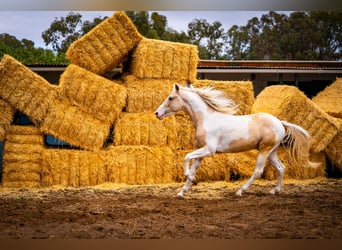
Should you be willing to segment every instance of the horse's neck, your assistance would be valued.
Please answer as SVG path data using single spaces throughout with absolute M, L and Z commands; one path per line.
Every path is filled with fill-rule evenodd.
M 206 103 L 197 95 L 193 93 L 191 93 L 187 96 L 188 98 L 186 101 L 185 110 L 189 115 L 190 116 L 194 126 L 197 128 L 198 126 L 203 124 L 203 121 L 206 117 L 208 113 L 208 107 Z

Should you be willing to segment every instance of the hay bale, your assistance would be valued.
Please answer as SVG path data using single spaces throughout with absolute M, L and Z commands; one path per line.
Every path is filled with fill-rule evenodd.
M 0 98 L 0 141 L 3 141 L 5 137 L 6 133 L 6 131 L 10 125 L 13 119 L 14 114 L 15 110 L 9 103 L 4 100 Z
M 66 69 L 61 76 L 59 85 L 61 94 L 61 99 L 66 100 L 71 104 L 76 106 L 81 110 L 98 119 L 104 122 L 108 122 L 113 123 L 121 112 L 126 103 L 126 88 L 118 83 L 99 76 L 77 66 L 71 64 Z
M 78 150 L 45 149 L 42 154 L 42 186 L 62 185 L 65 186 L 92 186 L 104 183 L 106 180 L 105 165 L 100 153 L 79 150 Z
M 44 148 L 44 143 L 43 136 L 38 129 L 32 126 L 17 126 L 11 125 L 8 130 L 4 146 L 3 161 L 3 186 L 10 187 L 39 187 L 41 180 L 41 160 L 42 162 L 41 154 Z
M 47 114 L 41 126 L 41 130 L 46 134 L 50 134 L 61 140 L 65 141 L 74 146 L 90 150 L 97 150 L 101 148 L 109 134 L 110 130 L 110 123 L 103 122 L 94 118 L 77 107 L 64 102 L 56 101 Z
M 132 74 L 140 78 L 147 78 L 168 79 L 183 80 L 191 82 L 195 81 L 197 73 L 198 53 L 197 46 L 187 44 L 164 41 L 144 38 L 139 43 L 132 54 L 132 61 L 130 65 L 130 70 Z
M 134 25 L 124 12 L 118 10 L 114 15 L 106 19 L 86 34 L 72 44 L 67 50 L 66 55 L 73 63 L 97 74 L 103 74 L 118 65 L 137 44 L 142 38 Z
M 325 155 L 329 158 L 334 168 L 335 167 L 341 171 L 342 171 L 342 125 L 342 119 L 336 119 L 336 121 L 340 126 L 340 127 L 337 133 L 330 143 L 327 146 L 324 151 Z
M 211 86 L 213 88 L 224 92 L 226 96 L 234 101 L 239 107 L 237 114 L 240 115 L 250 114 L 252 106 L 254 102 L 254 96 L 253 83 L 249 81 L 228 81 L 206 80 L 196 80 L 193 84 L 193 86 L 199 88 Z
M 167 117 L 161 121 L 157 119 L 153 113 L 122 113 L 121 117 L 116 121 L 114 129 L 114 146 L 128 145 L 135 146 L 141 145 L 150 146 L 168 146 L 174 149 L 177 138 L 176 139 L 177 126 L 176 122 L 175 117 Z
M 292 86 L 280 85 L 275 86 L 271 86 L 264 89 L 257 97 L 252 108 L 252 113 L 263 112 L 269 113 L 274 115 L 280 119 L 299 125 L 308 131 L 312 137 L 312 144 L 311 149 L 315 152 L 320 152 L 324 150 L 338 132 L 339 126 L 332 117 L 331 117 L 322 110 L 302 93 L 298 88 Z
M 186 112 L 182 111 L 176 114 L 175 117 L 178 129 L 177 132 L 175 149 L 180 150 L 195 149 L 195 138 L 194 140 L 195 129 L 190 117 Z
M 163 79 L 154 79 L 146 78 L 142 79 L 138 78 L 133 75 L 127 75 L 123 77 L 124 84 L 127 89 L 127 100 L 126 111 L 131 113 L 150 112 L 154 112 L 165 99 L 171 92 L 175 83 L 175 80 Z M 177 83 L 186 84 L 186 81 L 177 81 Z
M 0 64 L 0 97 L 7 101 L 11 106 L 27 115 L 34 123 L 38 123 L 42 122 L 52 103 L 57 97 L 57 87 L 50 84 L 43 78 L 30 70 L 12 57 L 8 55 L 4 55 Z
M 167 147 L 158 147 L 136 146 L 113 146 L 103 151 L 107 172 L 109 182 L 117 183 L 136 184 L 149 184 L 172 183 L 175 177 L 174 155 L 171 149 Z
M 311 161 L 321 163 L 321 166 L 317 168 L 310 168 L 301 166 L 296 164 L 290 160 L 287 149 L 283 147 L 279 147 L 277 154 L 280 160 L 285 166 L 285 170 L 284 179 L 307 179 L 319 177 L 325 177 L 326 161 L 325 156 L 323 152 L 317 153 L 311 153 L 309 158 Z M 268 161 L 263 174 L 263 178 L 270 180 L 274 180 L 278 177 L 278 173 Z
M 328 86 L 322 91 L 317 94 L 312 100 L 318 106 L 328 114 L 334 117 L 338 118 L 342 118 L 342 78 L 337 78 L 335 82 Z

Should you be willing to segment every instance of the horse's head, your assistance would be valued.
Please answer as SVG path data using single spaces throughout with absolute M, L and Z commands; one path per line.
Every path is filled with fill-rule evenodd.
M 175 84 L 173 89 L 171 93 L 170 94 L 158 108 L 155 113 L 156 117 L 160 119 L 160 120 L 166 117 L 174 114 L 179 111 L 183 109 L 184 105 L 184 102 L 181 97 L 179 93 L 181 87 L 176 84 Z

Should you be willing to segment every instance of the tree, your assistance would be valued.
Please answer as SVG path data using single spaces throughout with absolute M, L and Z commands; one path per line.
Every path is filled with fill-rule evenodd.
M 72 42 L 76 40 L 81 37 L 82 33 L 82 19 L 81 21 L 82 15 L 78 13 L 71 12 L 65 17 L 55 18 L 55 20 L 51 23 L 50 27 L 42 33 L 42 37 L 46 45 L 50 45 L 51 43 L 53 49 L 59 54 L 65 53 Z
M 213 22 L 212 24 L 208 23 L 205 19 L 195 19 L 188 24 L 188 34 L 190 42 L 198 46 L 199 50 L 199 57 L 203 59 L 219 59 L 222 57 L 221 55 L 224 44 L 224 30 L 221 23 L 217 21 Z
M 26 39 L 19 40 L 15 37 L 11 35 L 5 33 L 0 35 L 0 59 L 4 54 L 8 54 L 12 56 L 22 63 L 25 64 L 35 64 L 39 63 L 52 64 L 59 63 L 53 52 L 53 51 L 41 48 L 34 48 L 34 42 L 30 40 Z
M 259 19 L 255 17 L 248 21 L 247 26 L 233 26 L 228 30 L 226 43 L 227 53 L 231 59 L 258 59 L 287 60 L 341 60 L 342 22 L 342 13 L 331 11 L 293 12 L 288 16 L 271 11 L 263 16 Z

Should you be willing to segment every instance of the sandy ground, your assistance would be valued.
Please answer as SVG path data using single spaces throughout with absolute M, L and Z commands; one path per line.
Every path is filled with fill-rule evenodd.
M 0 239 L 131 239 L 135 238 L 150 239 L 212 239 L 292 239 L 296 238 L 305 239 L 342 239 L 342 179 L 329 179 L 321 178 L 305 181 L 285 180 L 281 195 L 270 195 L 269 190 L 273 187 L 274 181 L 257 180 L 242 197 L 235 196 L 236 190 L 242 185 L 242 181 L 230 182 L 203 182 L 191 188 L 184 199 L 174 197 L 182 186 L 182 183 L 134 186 L 107 183 L 102 185 L 93 187 L 71 188 L 56 186 L 46 189 L 18 189 L 0 188 Z

